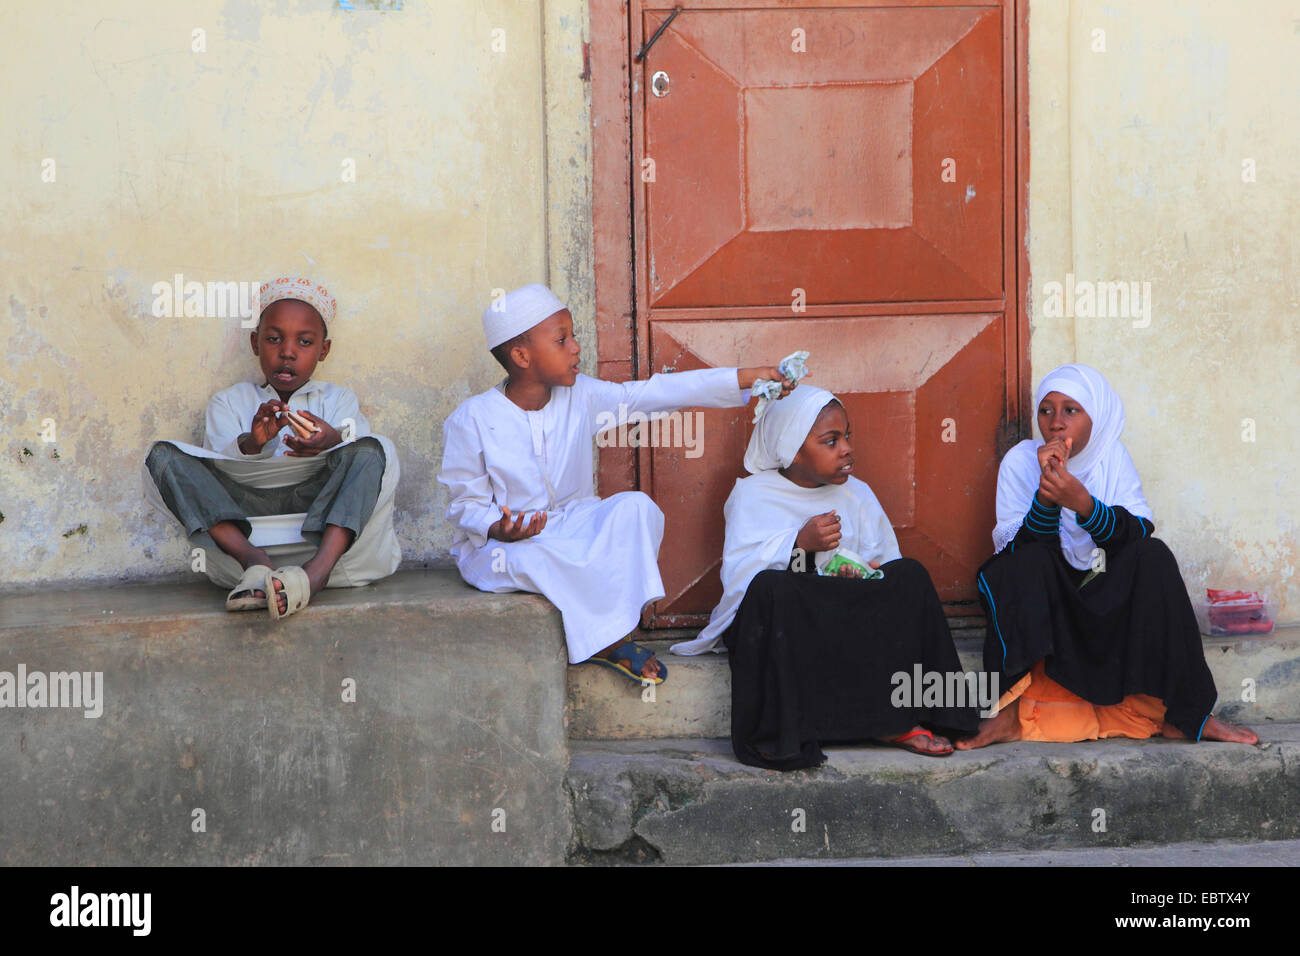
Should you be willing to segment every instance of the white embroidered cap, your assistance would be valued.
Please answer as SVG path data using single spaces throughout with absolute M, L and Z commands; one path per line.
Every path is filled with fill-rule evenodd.
M 326 325 L 334 321 L 336 309 L 336 300 L 323 285 L 317 284 L 306 278 L 282 276 L 262 284 L 259 291 L 259 308 L 264 311 L 270 304 L 283 299 L 295 299 L 313 306 L 320 314 Z

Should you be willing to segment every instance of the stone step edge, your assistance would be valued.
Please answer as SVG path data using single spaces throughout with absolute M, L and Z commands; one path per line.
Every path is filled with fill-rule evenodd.
M 1294 644 L 1300 649 L 1300 624 L 1275 627 L 1273 631 L 1267 634 L 1233 636 L 1229 635 L 1201 635 L 1203 646 L 1207 648 L 1230 648 L 1247 652 L 1273 644 Z M 719 653 L 709 652 L 692 656 L 684 656 L 671 653 L 670 649 L 673 643 L 693 639 L 697 632 L 684 630 L 679 637 L 663 638 L 656 636 L 659 632 L 643 632 L 636 634 L 635 640 L 653 651 L 667 662 L 716 661 L 725 663 L 727 658 L 725 649 Z M 959 653 L 982 653 L 984 636 L 954 635 L 954 644 Z
M 1101 848 L 1187 841 L 1295 839 L 1300 836 L 1300 723 L 1265 722 L 1258 748 L 1211 742 L 1109 740 L 1074 744 L 1012 743 L 935 760 L 886 747 L 826 747 L 829 761 L 820 768 L 785 773 L 740 765 L 724 739 L 573 741 L 566 786 L 573 804 L 575 829 L 568 860 L 574 863 L 665 863 L 682 865 L 757 862 L 782 859 L 891 857 L 1088 847 Z M 804 828 L 795 833 L 794 812 L 802 811 Z

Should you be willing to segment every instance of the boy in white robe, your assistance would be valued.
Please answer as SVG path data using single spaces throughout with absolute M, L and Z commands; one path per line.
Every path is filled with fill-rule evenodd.
M 595 495 L 593 438 L 609 419 L 624 421 L 634 413 L 664 412 L 686 406 L 729 407 L 744 405 L 756 379 L 783 380 L 777 368 L 722 368 L 652 375 L 649 379 L 620 384 L 587 377 L 578 372 L 579 348 L 568 309 L 547 287 L 534 284 L 510 292 L 482 313 L 486 345 L 509 374 L 505 382 L 462 403 L 444 423 L 444 463 L 437 479 L 449 489 L 447 517 L 456 526 L 451 552 L 466 583 L 491 593 L 519 590 L 543 594 L 561 611 L 571 664 L 592 660 L 615 668 L 634 680 L 661 683 L 667 670 L 646 648 L 620 639 L 636 628 L 644 605 L 665 595 L 656 561 L 664 530 L 663 513 L 644 492 L 622 492 L 602 500 Z
M 335 301 L 324 287 L 302 278 L 282 277 L 260 287 L 260 322 L 249 341 L 261 365 L 263 383 L 242 382 L 215 395 L 208 405 L 203 448 L 172 441 L 155 442 L 145 461 L 145 498 L 181 523 L 192 543 L 204 549 L 204 571 L 214 583 L 232 589 L 227 598 L 227 610 L 267 609 L 273 620 L 297 612 L 323 587 L 360 586 L 393 573 L 401 558 L 392 522 L 393 498 L 400 472 L 394 447 L 384 438 L 373 435 L 350 389 L 311 378 L 318 363 L 329 354 L 328 323 L 334 319 Z M 301 542 L 272 547 L 277 557 L 250 542 L 251 517 L 302 513 Z M 273 590 L 277 601 L 266 601 Z

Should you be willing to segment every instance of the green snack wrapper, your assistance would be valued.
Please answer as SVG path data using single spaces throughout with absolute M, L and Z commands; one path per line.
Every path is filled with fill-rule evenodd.
M 885 577 L 883 571 L 877 568 L 872 568 L 856 561 L 850 559 L 841 554 L 836 554 L 819 572 L 824 575 L 836 575 L 840 567 L 850 566 L 861 570 L 863 579 L 877 579 Z

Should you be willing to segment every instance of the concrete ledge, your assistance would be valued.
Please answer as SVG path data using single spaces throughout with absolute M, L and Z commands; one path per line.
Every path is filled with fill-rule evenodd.
M 367 588 L 327 591 L 301 613 L 276 625 L 262 612 L 226 613 L 221 592 L 205 584 L 17 595 L 0 598 L 0 671 L 103 671 L 104 715 L 87 719 L 79 709 L 0 708 L 0 862 L 7 864 L 562 864 L 571 826 L 563 782 L 568 756 L 564 719 L 565 653 L 559 613 L 536 595 L 487 595 L 464 585 L 454 571 L 407 571 Z M 344 678 L 356 680 L 356 702 L 343 701 Z M 207 832 L 193 832 L 196 808 L 204 811 Z
M 788 866 L 941 867 L 1155 867 L 1197 868 L 1216 867 L 1300 867 L 1300 840 L 1277 840 L 1265 842 L 1239 842 L 1187 843 L 1149 846 L 1007 852 L 958 856 L 937 856 L 832 860 L 781 860 L 752 864 L 730 864 L 738 866 Z
M 725 653 L 680 658 L 668 652 L 672 641 L 643 641 L 669 666 L 669 679 L 656 689 L 654 704 L 645 701 L 633 683 L 604 668 L 588 667 L 571 668 L 567 679 L 572 718 L 569 735 L 574 739 L 649 739 L 730 737 L 730 670 Z M 1235 722 L 1300 721 L 1300 628 L 1285 628 L 1268 635 L 1231 639 L 1204 637 L 1204 649 L 1219 692 L 1218 715 Z M 963 667 L 968 671 L 982 669 L 982 638 L 957 637 L 956 644 Z M 1242 701 L 1243 680 L 1254 680 L 1255 701 Z
M 786 859 L 876 858 L 1076 847 L 1089 849 L 1187 841 L 1295 839 L 1300 836 L 1300 724 L 1267 724 L 1254 727 L 1263 739 L 1260 747 L 1164 740 L 1047 744 L 1015 743 L 935 760 L 884 747 L 828 748 L 829 762 L 818 770 L 783 773 L 747 767 L 734 760 L 727 740 L 575 742 L 568 784 L 574 804 L 575 830 L 570 860 L 579 863 L 632 862 L 708 864 Z
M 713 738 L 730 736 L 730 671 L 726 654 L 707 654 L 694 657 L 673 656 L 668 650 L 673 641 L 644 641 L 639 635 L 637 639 L 654 652 L 670 671 L 665 683 L 654 687 L 653 701 L 633 682 L 607 668 L 594 666 L 571 667 L 567 676 L 571 739 L 649 739 L 683 737 Z

